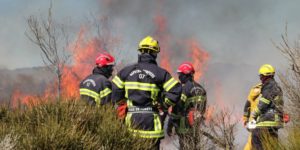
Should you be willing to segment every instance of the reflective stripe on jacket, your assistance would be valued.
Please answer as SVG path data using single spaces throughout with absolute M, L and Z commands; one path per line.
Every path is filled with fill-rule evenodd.
M 159 138 L 164 136 L 163 126 L 158 113 L 157 109 L 158 105 L 170 106 L 174 106 L 180 98 L 181 92 L 181 87 L 178 81 L 173 78 L 167 71 L 157 66 L 155 59 L 149 54 L 143 54 L 139 56 L 138 63 L 124 68 L 113 78 L 112 83 L 113 93 L 112 98 L 114 103 L 117 103 L 122 100 L 127 100 L 128 111 L 129 110 L 126 116 L 125 121 L 129 129 L 134 135 L 138 135 L 144 138 Z M 153 112 L 149 113 L 150 108 L 153 108 Z
M 282 97 L 283 97 L 283 94 L 281 89 L 274 79 L 271 78 L 263 84 L 261 91 L 261 95 L 259 97 L 259 102 L 257 107 L 254 111 L 253 114 L 253 118 L 257 120 L 257 127 L 278 127 L 278 128 L 282 127 L 283 123 L 283 105 L 284 105 Z
M 88 76 L 83 80 L 81 81 L 80 86 L 80 94 L 82 99 L 85 99 L 93 102 L 93 105 L 97 105 L 97 106 L 112 102 L 111 101 L 111 94 L 112 92 L 111 87 L 111 83 L 104 75 L 100 74 L 100 72 L 95 71 L 96 69 L 95 70 L 94 68 L 94 73 Z
M 181 96 L 181 100 L 173 109 L 172 113 L 170 117 L 170 123 L 174 125 L 169 125 L 171 126 L 175 126 L 176 132 L 181 134 L 186 133 L 191 126 L 189 125 L 188 118 L 188 114 L 190 110 L 194 109 L 200 112 L 203 116 L 205 112 L 207 100 L 206 93 L 205 89 L 199 84 L 192 80 L 191 81 L 187 81 L 182 87 L 183 91 Z

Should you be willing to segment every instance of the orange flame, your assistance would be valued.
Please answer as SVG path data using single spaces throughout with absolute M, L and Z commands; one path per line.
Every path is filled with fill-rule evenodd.
M 160 65 L 165 69 L 170 72 L 172 72 L 172 67 L 170 60 L 171 53 L 168 51 L 170 50 L 169 39 L 170 37 L 168 32 L 167 31 L 167 20 L 165 16 L 158 14 L 154 19 L 154 23 L 156 26 L 155 35 L 157 36 L 159 43 L 161 51 L 160 54 Z
M 194 76 L 196 81 L 198 81 L 202 75 L 203 75 L 206 68 L 205 67 L 206 63 L 210 57 L 208 52 L 203 49 L 195 39 L 190 39 L 192 40 L 187 41 L 188 46 L 190 51 L 191 51 L 190 56 L 192 59 L 192 63 L 195 69 L 195 74 Z

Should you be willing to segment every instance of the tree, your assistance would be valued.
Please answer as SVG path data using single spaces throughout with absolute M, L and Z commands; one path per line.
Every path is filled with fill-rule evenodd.
M 37 18 L 37 17 L 32 15 L 27 18 L 27 23 L 29 30 L 26 34 L 27 38 L 36 45 L 40 48 L 41 54 L 42 59 L 44 63 L 52 72 L 56 74 L 57 80 L 57 95 L 59 100 L 61 93 L 62 87 L 61 83 L 64 70 L 65 66 L 70 59 L 71 54 L 66 51 L 69 45 L 69 35 L 66 30 L 65 24 L 55 24 L 52 17 L 52 1 L 48 11 L 48 15 L 46 19 L 41 18 Z
M 293 119 L 293 123 L 294 123 L 300 126 L 300 111 L 299 113 L 300 105 L 300 39 L 296 40 L 292 43 L 289 40 L 288 34 L 287 32 L 287 28 L 286 26 L 285 32 L 286 33 L 281 36 L 282 42 L 278 44 L 273 43 L 278 50 L 286 57 L 290 66 L 290 67 L 285 74 L 281 74 L 279 75 L 283 90 L 284 90 L 286 106 L 286 110 L 292 115 Z
M 286 25 L 285 33 L 281 35 L 281 42 L 277 44 L 277 43 L 273 42 L 273 44 L 276 48 L 278 50 L 285 56 L 289 64 L 290 68 L 284 73 L 280 73 L 279 76 L 282 88 L 284 95 L 285 106 L 284 107 L 285 113 L 288 113 L 291 119 L 290 123 L 285 124 L 281 137 L 287 137 L 282 139 L 281 144 L 287 149 L 299 149 L 300 142 L 299 137 L 300 139 L 300 111 L 299 113 L 300 105 L 300 39 L 294 40 L 292 43 L 289 39 L 288 32 Z

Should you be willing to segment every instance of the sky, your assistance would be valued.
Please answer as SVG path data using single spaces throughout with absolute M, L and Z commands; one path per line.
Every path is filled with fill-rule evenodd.
M 79 32 L 81 26 L 85 24 L 91 17 L 101 18 L 103 16 L 109 16 L 111 32 L 122 39 L 121 45 L 117 49 L 127 58 L 128 62 L 132 62 L 136 60 L 136 48 L 139 40 L 145 36 L 153 34 L 155 27 L 153 20 L 154 16 L 159 13 L 164 15 L 168 21 L 168 33 L 179 39 L 195 38 L 210 55 L 208 66 L 213 66 L 204 80 L 210 77 L 215 77 L 217 81 L 211 82 L 200 81 L 207 84 L 207 90 L 211 99 L 217 99 L 215 95 L 215 87 L 222 87 L 222 96 L 238 106 L 244 105 L 240 100 L 245 98 L 249 88 L 257 82 L 257 70 L 261 64 L 270 63 L 278 69 L 283 72 L 287 69 L 288 65 L 287 61 L 278 50 L 277 51 L 271 41 L 278 43 L 281 41 L 281 34 L 285 32 L 285 27 L 287 22 L 290 41 L 297 40 L 300 31 L 300 0 L 294 0 L 194 0 L 146 0 L 148 1 L 134 0 L 53 0 L 53 11 L 54 19 L 59 22 L 63 22 L 67 20 L 71 20 L 70 29 L 75 34 Z M 50 4 L 50 0 L 0 0 L 0 68 L 12 69 L 37 66 L 43 65 L 39 48 L 31 43 L 25 35 L 28 30 L 26 19 L 31 15 L 45 17 Z M 232 94 L 233 91 L 240 94 Z M 237 109 L 241 112 L 241 108 Z M 233 67 L 236 69 L 229 69 Z
M 198 39 L 202 45 L 212 56 L 211 62 L 248 64 L 252 65 L 260 64 L 268 62 L 281 67 L 286 63 L 279 52 L 272 45 L 271 39 L 276 42 L 280 42 L 280 36 L 284 31 L 286 22 L 288 22 L 288 31 L 292 39 L 296 37 L 299 29 L 300 18 L 298 6 L 300 2 L 296 0 L 285 1 L 277 0 L 254 0 L 250 1 L 244 0 L 191 0 L 187 1 L 173 0 L 167 0 L 162 3 L 161 9 L 169 21 L 170 31 L 174 36 L 183 37 L 194 37 Z M 93 0 L 83 1 L 61 0 L 53 0 L 53 7 L 55 19 L 60 21 L 70 17 L 73 23 L 78 25 L 83 24 L 87 16 L 96 15 L 94 16 L 108 15 L 120 32 L 124 40 L 124 48 L 135 49 L 138 40 L 143 36 L 151 32 L 154 28 L 151 22 L 156 10 L 156 6 L 160 4 L 158 0 L 149 1 L 129 0 L 110 0 L 110 5 L 107 5 L 108 0 Z M 24 34 L 28 28 L 26 24 L 26 18 L 31 15 L 41 16 L 45 15 L 49 6 L 49 0 L 0 0 L 0 55 L 2 56 L 0 60 L 0 67 L 12 69 L 25 67 L 38 66 L 43 64 L 40 58 L 40 53 L 37 47 L 30 42 Z

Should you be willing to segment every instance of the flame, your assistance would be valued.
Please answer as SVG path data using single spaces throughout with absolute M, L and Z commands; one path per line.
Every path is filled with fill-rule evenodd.
M 40 102 L 45 101 L 48 99 L 48 95 L 44 94 L 44 96 L 30 95 L 22 93 L 21 90 L 17 89 L 16 88 L 13 92 L 11 100 L 12 103 L 11 104 L 12 108 L 18 108 L 25 105 L 25 106 L 29 107 L 27 106 L 31 107 L 39 104 Z
M 99 53 L 108 51 L 113 54 L 120 54 L 120 52 L 115 51 L 110 48 L 120 43 L 121 40 L 118 38 L 113 36 L 110 31 L 111 27 L 108 23 L 109 17 L 105 16 L 100 20 L 102 25 L 104 23 L 104 27 L 101 31 L 101 35 L 95 36 L 90 36 L 94 34 L 88 34 L 91 29 L 87 26 L 83 26 L 79 31 L 75 41 L 69 45 L 68 49 L 72 55 L 71 56 L 72 61 L 71 64 L 65 66 L 63 70 L 63 75 L 61 81 L 61 96 L 64 98 L 73 98 L 79 97 L 79 85 L 81 80 L 91 73 L 94 66 L 94 62 L 95 56 Z M 167 17 L 162 14 L 163 7 L 162 1 L 159 1 L 157 8 L 156 15 L 153 19 L 153 24 L 155 25 L 155 29 L 154 36 L 158 39 L 161 49 L 160 58 L 160 65 L 165 69 L 171 73 L 174 68 L 176 67 L 178 60 L 173 58 L 185 59 L 184 58 L 188 59 L 192 58 L 192 63 L 194 64 L 196 71 L 195 79 L 198 80 L 204 74 L 206 61 L 208 61 L 209 55 L 200 45 L 195 39 L 185 40 L 176 38 L 170 34 L 169 29 Z M 36 95 L 28 95 L 32 98 L 28 98 L 23 94 L 19 91 L 14 93 L 15 97 L 13 101 L 17 101 L 17 99 L 22 99 L 22 103 L 27 103 L 28 99 L 39 99 L 36 97 L 51 97 L 53 98 L 57 96 L 57 91 L 52 89 L 57 89 L 58 84 L 54 80 L 45 91 L 43 95 L 38 96 Z M 188 41 L 185 43 L 189 50 L 184 56 L 180 57 L 175 52 L 171 51 L 172 44 L 177 44 L 170 41 Z M 117 57 L 115 56 L 117 60 L 123 60 L 122 56 Z M 110 5 L 109 0 L 107 5 Z M 122 65 L 115 67 L 118 68 Z
M 205 120 L 206 124 L 210 122 L 213 116 L 215 109 L 216 108 L 212 106 L 208 106 L 206 109 L 205 116 L 206 119 Z
M 91 38 L 87 37 L 88 29 L 82 27 L 78 34 L 76 40 L 69 46 L 69 50 L 72 55 L 72 61 L 71 65 L 66 65 L 63 69 L 63 74 L 61 80 L 61 96 L 64 98 L 74 98 L 79 97 L 79 82 L 83 79 L 88 75 L 92 73 L 93 68 L 95 64 L 94 60 L 98 53 L 104 52 L 108 51 L 104 47 L 108 46 L 103 42 L 106 41 L 112 43 L 118 44 L 119 39 L 109 36 L 110 39 L 98 37 L 93 37 Z M 57 91 L 52 89 L 57 89 L 58 83 L 53 81 L 44 92 L 42 95 L 27 95 L 23 93 L 19 90 L 16 90 L 13 94 L 12 100 L 14 108 L 18 103 L 22 104 L 27 105 L 33 102 L 35 103 L 41 99 L 54 98 L 57 96 Z
M 63 91 L 62 95 L 69 98 L 72 97 L 79 97 L 79 87 L 80 81 L 86 77 L 88 75 L 92 73 L 92 70 L 95 66 L 95 57 L 100 53 L 107 52 L 107 44 L 113 45 L 114 44 L 118 44 L 119 40 L 117 38 L 113 38 L 108 32 L 108 31 L 104 33 L 108 33 L 102 36 L 104 36 L 109 34 L 109 36 L 105 36 L 108 38 L 100 37 L 93 37 L 91 38 L 85 37 L 86 33 L 87 32 L 85 28 L 82 28 L 79 33 L 77 40 L 70 46 L 74 48 L 69 50 L 72 52 L 73 57 L 73 61 L 72 65 L 65 68 L 63 77 L 62 78 L 62 87 Z M 112 51 L 114 50 L 109 50 Z
M 154 19 L 154 24 L 156 25 L 156 29 L 155 34 L 156 35 L 159 42 L 160 48 L 161 49 L 160 56 L 160 65 L 165 69 L 170 72 L 172 72 L 172 67 L 170 60 L 171 53 L 168 51 L 170 50 L 169 39 L 170 38 L 167 31 L 167 20 L 165 16 L 161 15 L 157 15 Z
M 195 69 L 195 73 L 194 77 L 197 82 L 203 75 L 206 68 L 206 63 L 208 60 L 210 56 L 208 52 L 203 49 L 200 45 L 195 39 L 192 39 L 187 41 L 188 48 L 190 52 L 190 56 L 192 59 L 192 63 Z

